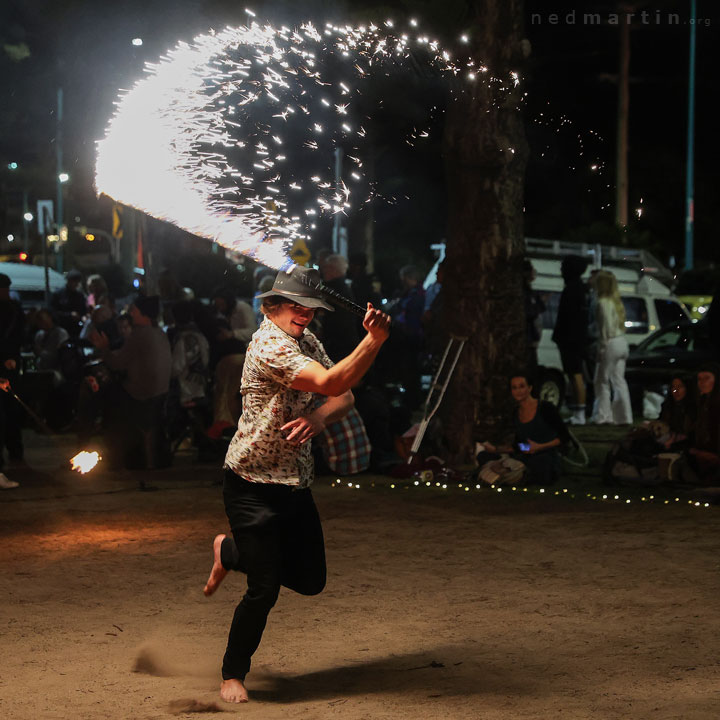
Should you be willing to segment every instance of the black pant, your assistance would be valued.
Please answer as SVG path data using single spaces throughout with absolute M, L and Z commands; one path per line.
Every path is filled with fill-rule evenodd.
M 326 571 L 324 540 L 319 516 L 309 489 L 294 489 L 285 485 L 248 482 L 231 471 L 226 471 L 223 494 L 233 536 L 224 540 L 221 551 L 221 559 L 224 569 L 241 571 L 247 573 L 247 590 L 234 613 L 222 670 L 223 679 L 244 679 L 250 667 L 251 657 L 259 645 L 269 612 L 276 603 L 281 585 L 304 595 L 316 595 L 325 587 Z
M 24 451 L 21 433 L 22 410 L 16 400 L 10 393 L 0 390 L 0 472 L 4 466 L 3 451 L 6 447 L 12 460 L 21 460 L 24 455 Z M 17 374 L 3 369 L 0 373 L 0 377 L 5 377 L 9 379 L 14 391 L 17 385 Z

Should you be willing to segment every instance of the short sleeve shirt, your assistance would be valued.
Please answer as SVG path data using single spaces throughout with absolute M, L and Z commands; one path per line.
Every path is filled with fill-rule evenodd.
M 224 466 L 250 482 L 285 484 L 298 487 L 307 487 L 313 480 L 313 463 L 310 442 L 297 446 L 287 442 L 281 428 L 286 423 L 311 412 L 317 406 L 315 393 L 294 390 L 290 386 L 305 367 L 315 360 L 328 369 L 332 364 L 319 340 L 307 329 L 298 341 L 276 326 L 269 318 L 265 318 L 249 344 L 245 358 L 241 386 L 243 409 L 236 432 L 229 446 Z

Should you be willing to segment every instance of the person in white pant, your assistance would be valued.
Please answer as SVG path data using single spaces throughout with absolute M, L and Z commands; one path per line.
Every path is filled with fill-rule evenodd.
M 619 293 L 617 281 L 613 273 L 602 269 L 595 277 L 594 284 L 597 299 L 596 312 L 598 335 L 598 353 L 594 380 L 595 398 L 595 412 L 591 422 L 603 424 L 632 424 L 632 413 L 630 395 L 625 376 L 625 368 L 629 350 L 625 334 L 625 311 Z

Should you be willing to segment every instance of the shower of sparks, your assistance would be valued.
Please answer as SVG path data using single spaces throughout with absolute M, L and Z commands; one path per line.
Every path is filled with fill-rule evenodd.
M 71 469 L 80 472 L 81 474 L 85 474 L 91 471 L 98 463 L 103 458 L 95 451 L 90 452 L 86 451 L 82 451 L 71 459 Z
M 309 239 L 315 216 L 349 212 L 352 198 L 360 205 L 374 195 L 362 173 L 362 146 L 367 133 L 357 112 L 362 85 L 395 67 L 409 73 L 419 62 L 451 78 L 475 80 L 475 60 L 456 60 L 427 34 L 394 31 L 392 21 L 385 22 L 386 32 L 374 25 L 358 27 L 327 25 L 321 31 L 308 22 L 298 29 L 276 28 L 253 21 L 246 27 L 230 28 L 197 37 L 192 43 L 181 43 L 158 62 L 146 66 L 147 75 L 117 101 L 117 110 L 97 148 L 96 191 L 277 269 L 285 266 L 288 246 L 296 239 Z M 334 151 L 339 146 L 345 151 L 347 169 L 343 182 L 335 182 Z M 520 81 L 514 72 L 503 80 L 484 75 L 482 79 L 511 89 Z M 425 128 L 416 128 L 407 141 L 412 144 L 429 136 Z

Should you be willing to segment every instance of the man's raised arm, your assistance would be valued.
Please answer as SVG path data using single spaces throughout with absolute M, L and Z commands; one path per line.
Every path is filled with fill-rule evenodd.
M 390 317 L 368 304 L 368 309 L 362 324 L 367 331 L 366 335 L 351 353 L 328 370 L 319 363 L 313 361 L 304 368 L 291 385 L 293 389 L 321 394 L 328 396 L 340 396 L 357 384 L 373 363 L 382 345 L 389 337 Z

